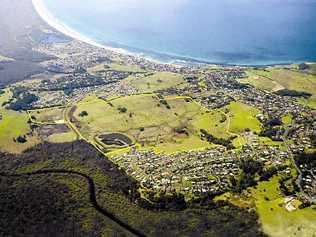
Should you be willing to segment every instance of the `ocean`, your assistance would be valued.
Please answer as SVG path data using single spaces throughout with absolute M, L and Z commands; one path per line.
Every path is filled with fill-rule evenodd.
M 296 63 L 306 61 L 316 61 L 316 0 L 91 0 L 87 1 L 73 0 L 41 0 L 46 8 L 59 24 L 66 26 L 81 34 L 95 42 L 104 45 L 117 48 L 121 48 L 160 60 L 195 60 L 212 63 L 221 64 L 248 65 L 263 65 Z

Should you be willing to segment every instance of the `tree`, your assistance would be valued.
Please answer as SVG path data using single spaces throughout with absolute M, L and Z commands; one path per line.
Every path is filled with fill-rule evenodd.
M 14 98 L 17 100 L 15 102 L 11 102 L 9 106 L 9 110 L 10 109 L 17 111 L 26 110 L 31 108 L 33 103 L 39 100 L 39 98 L 35 95 L 31 94 L 27 92 L 21 92 L 21 94 L 17 96 L 15 92 Z
M 120 113 L 126 113 L 128 111 L 127 108 L 123 107 L 119 107 L 118 109 Z
M 303 63 L 299 64 L 299 70 L 305 70 L 309 69 L 309 65 L 306 64 L 306 63 Z
M 78 115 L 81 117 L 83 117 L 88 116 L 88 112 L 87 111 L 83 111 Z
M 20 143 L 26 143 L 27 141 L 26 137 L 24 136 L 18 136 L 16 139 L 17 142 Z

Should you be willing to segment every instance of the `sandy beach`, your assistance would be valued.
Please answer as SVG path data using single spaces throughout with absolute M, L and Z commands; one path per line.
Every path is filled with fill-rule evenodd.
M 127 51 L 123 49 L 110 47 L 100 44 L 96 42 L 82 34 L 72 29 L 68 26 L 65 24 L 61 22 L 49 12 L 42 0 L 32 0 L 32 3 L 35 9 L 38 14 L 47 24 L 63 34 L 72 38 L 100 48 L 113 51 L 117 53 L 132 54 Z
M 177 55 L 158 53 L 164 56 L 165 59 L 157 58 L 157 53 L 152 51 L 154 57 L 149 54 L 142 52 L 132 52 L 127 49 L 116 47 L 108 46 L 101 44 L 86 36 L 78 32 L 59 20 L 54 16 L 51 13 L 47 8 L 42 0 L 32 0 L 32 3 L 37 14 L 50 26 L 56 30 L 67 36 L 79 41 L 86 43 L 93 46 L 117 53 L 132 56 L 138 58 L 142 58 L 155 63 L 164 64 L 172 64 L 176 65 L 179 64 L 190 64 L 190 65 L 194 63 L 211 64 L 204 61 L 195 60 Z

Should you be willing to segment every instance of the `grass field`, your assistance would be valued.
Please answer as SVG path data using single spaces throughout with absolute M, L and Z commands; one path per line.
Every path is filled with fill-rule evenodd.
M 134 65 L 128 65 L 116 64 L 114 63 L 109 65 L 111 70 L 113 70 L 123 72 L 129 72 L 140 73 L 147 72 L 139 67 L 140 66 Z
M 0 96 L 0 113 L 2 117 L 0 121 L 0 150 L 13 153 L 21 153 L 26 149 L 40 142 L 36 135 L 37 134 L 31 134 L 31 130 L 29 124 L 27 123 L 29 118 L 25 112 L 18 112 L 5 109 L 5 108 L 1 105 L 11 97 L 11 92 L 8 90 L 6 90 L 5 93 Z M 23 143 L 16 143 L 13 139 L 21 135 L 26 135 L 27 142 L 22 144 Z
M 272 146 L 281 148 L 285 149 L 284 144 L 283 142 L 278 141 L 274 141 L 267 137 L 259 137 L 259 140 L 260 144 L 268 146 Z
M 229 111 L 227 115 L 229 116 L 230 120 L 230 122 L 229 131 L 233 133 L 241 133 L 245 131 L 246 129 L 250 129 L 251 131 L 259 133 L 261 130 L 261 125 L 256 116 L 261 113 L 260 112 L 259 110 L 255 108 L 239 102 L 232 102 L 227 106 L 223 109 Z
M 0 54 L 0 62 L 9 62 L 14 61 L 14 59 L 4 56 Z
M 168 105 L 161 103 L 161 99 L 154 94 L 144 94 L 124 97 L 115 99 L 108 102 L 95 97 L 91 97 L 79 104 L 75 114 L 76 118 L 81 124 L 80 132 L 91 141 L 94 137 L 105 133 L 118 132 L 125 134 L 132 138 L 144 149 L 152 148 L 157 152 L 162 152 L 171 153 L 179 151 L 195 149 L 201 149 L 213 146 L 207 142 L 200 139 L 200 129 L 205 129 L 212 133 L 221 137 L 228 137 L 229 135 L 222 130 L 220 121 L 221 119 L 220 112 L 216 111 L 209 113 L 198 104 L 185 97 L 168 97 L 164 98 Z M 81 118 L 79 115 L 82 111 L 86 111 L 89 115 Z M 187 134 L 176 132 L 177 129 L 184 129 Z M 119 111 L 123 108 L 127 109 L 125 112 Z
M 74 115 L 80 124 L 80 131 L 84 137 L 93 142 L 96 137 L 106 133 L 118 132 L 126 135 L 133 139 L 141 149 L 153 149 L 158 153 L 171 153 L 189 150 L 204 149 L 213 146 L 200 138 L 200 130 L 203 129 L 217 138 L 227 139 L 232 136 L 241 134 L 248 128 L 255 132 L 260 132 L 260 123 L 255 116 L 260 112 L 256 109 L 241 103 L 233 102 L 224 109 L 208 111 L 190 98 L 186 97 L 169 96 L 162 99 L 154 94 L 141 94 L 113 99 L 109 101 L 105 101 L 94 96 L 88 97 L 78 104 Z M 237 147 L 244 143 L 244 139 L 239 136 L 233 144 Z M 87 112 L 88 116 L 79 116 L 83 111 Z M 223 111 L 228 111 L 227 116 Z
M 107 65 L 108 64 L 100 64 L 96 66 L 89 68 L 88 71 L 90 74 L 94 75 L 99 72 L 112 70 L 122 72 L 129 72 L 138 73 L 142 73 L 147 72 L 138 66 L 134 65 L 129 65 L 113 64 L 115 63 Z
M 288 114 L 282 117 L 282 122 L 286 125 L 290 125 L 291 124 L 293 120 L 293 116 L 290 114 Z
M 71 142 L 77 140 L 77 135 L 72 131 L 68 131 L 70 132 L 60 133 L 53 134 L 48 137 L 48 141 L 52 143 L 58 143 Z
M 38 109 L 34 110 L 30 110 L 29 109 L 28 114 L 33 123 L 40 125 L 46 126 L 47 125 L 56 125 L 56 127 L 51 129 L 52 134 L 45 135 L 41 134 L 41 138 L 49 142 L 54 143 L 60 143 L 76 141 L 78 138 L 76 133 L 70 129 L 68 131 L 64 129 L 59 128 L 55 128 L 59 125 L 66 125 L 66 120 L 65 122 L 64 114 L 66 110 L 66 108 L 62 107 L 52 107 L 50 108 Z
M 141 77 L 137 78 L 132 76 L 126 79 L 125 80 L 124 82 L 139 90 L 139 91 L 144 93 L 158 91 L 156 90 L 161 90 L 176 86 L 178 87 L 182 85 L 185 85 L 185 82 L 182 76 L 178 74 L 166 72 L 160 72 L 146 77 Z
M 274 237 L 298 237 L 296 236 L 307 237 L 315 236 L 316 232 L 316 206 L 313 206 L 302 209 L 298 208 L 301 203 L 298 199 L 290 197 L 284 197 L 280 190 L 279 183 L 280 176 L 275 176 L 268 181 L 259 182 L 257 186 L 249 189 L 241 194 L 225 193 L 215 198 L 214 201 L 228 201 L 234 205 L 239 207 L 248 209 L 254 207 L 259 215 L 259 220 L 265 233 L 269 236 Z
M 316 219 L 316 206 L 302 209 L 297 208 L 300 203 L 298 200 L 293 200 L 292 205 L 297 209 L 290 212 L 285 207 L 285 202 L 286 200 L 282 194 L 279 187 L 279 177 L 275 176 L 269 181 L 260 182 L 256 189 L 251 189 L 251 194 L 255 199 L 255 203 L 260 220 L 263 226 L 263 230 L 270 236 L 274 237 L 293 236 L 309 237 L 316 234 L 316 225 L 315 227 Z
M 313 96 L 307 99 L 303 98 L 298 99 L 299 103 L 301 103 L 303 105 L 310 107 L 314 109 L 316 109 L 316 95 L 313 95 Z
M 273 68 L 266 70 L 249 70 L 249 76 L 248 81 L 255 86 L 257 86 L 262 89 L 267 89 L 268 85 L 265 85 L 267 81 L 271 81 L 271 83 L 275 82 L 282 87 L 291 90 L 303 91 L 311 93 L 316 95 L 316 77 L 312 75 L 300 72 L 295 70 L 291 70 L 279 68 Z M 259 83 L 257 82 L 259 79 L 266 82 L 264 83 Z
M 315 74 L 316 76 L 316 64 L 310 64 L 309 67 L 310 67 L 309 72 Z
M 29 115 L 33 117 L 33 121 L 35 117 L 35 121 L 41 123 L 41 122 L 46 123 L 56 123 L 60 122 L 64 120 L 63 114 L 64 108 L 58 108 L 54 107 L 56 108 L 51 108 L 41 109 L 37 110 L 29 111 Z
M 267 91 L 271 92 L 272 91 L 278 91 L 276 90 L 284 89 L 284 87 L 276 81 L 267 77 L 261 75 L 257 73 L 257 70 L 250 70 L 248 71 L 247 72 L 247 78 L 239 79 L 238 81 L 242 83 L 245 83 L 250 84 L 257 88 Z
M 220 110 L 215 110 L 214 111 L 206 112 L 201 115 L 194 120 L 193 121 L 193 125 L 198 128 L 207 130 L 210 133 L 216 137 L 226 139 L 230 137 L 231 135 L 228 130 L 229 123 L 228 119 L 223 122 L 220 121 L 224 118 Z
M 280 90 L 285 89 L 308 92 L 313 95 L 309 98 L 299 98 L 298 102 L 306 106 L 316 109 L 316 75 L 312 75 L 311 73 L 302 72 L 294 69 L 271 68 L 267 70 L 248 70 L 247 72 L 248 78 L 240 79 L 239 82 L 251 84 L 257 88 L 271 92 Z M 316 70 L 315 63 L 311 67 L 310 71 Z

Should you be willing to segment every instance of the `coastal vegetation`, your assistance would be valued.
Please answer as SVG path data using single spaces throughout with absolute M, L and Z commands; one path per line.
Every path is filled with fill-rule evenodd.
M 82 173 L 92 178 L 96 186 L 96 195 L 98 203 L 129 225 L 148 236 L 188 236 L 205 235 L 218 236 L 229 235 L 264 236 L 261 232 L 254 213 L 246 211 L 228 204 L 214 205 L 211 209 L 198 202 L 190 204 L 180 211 L 170 211 L 166 209 L 158 211 L 153 209 L 140 207 L 142 201 L 137 193 L 137 185 L 131 178 L 127 177 L 110 162 L 102 157 L 90 146 L 83 142 L 76 142 L 56 145 L 46 144 L 38 146 L 19 156 L 1 154 L 0 165 L 6 170 L 14 170 L 18 173 L 33 172 L 40 170 L 68 170 Z M 1 195 L 0 200 L 1 206 L 6 207 L 5 212 L 1 212 L 0 233 L 4 235 L 13 233 L 17 235 L 24 234 L 30 235 L 45 233 L 50 229 L 55 235 L 62 236 L 77 234 L 83 234 L 87 236 L 97 233 L 101 236 L 132 236 L 110 219 L 103 216 L 89 203 L 89 191 L 85 180 L 79 176 L 68 174 L 60 175 L 56 174 L 13 177 L 6 177 L 2 171 L 1 189 L 5 195 Z M 21 215 L 15 218 L 15 213 L 19 212 L 25 210 Z M 13 207 L 7 200 L 15 200 Z M 138 200 L 139 206 L 134 200 Z M 221 225 L 225 221 L 225 226 Z
M 26 102 L 27 106 L 15 111 L 9 106 L 20 99 L 24 102 L 24 96 L 13 96 L 12 90 L 5 89 L 1 95 L 1 113 L 4 119 L 11 114 L 10 120 L 1 127 L 0 134 L 12 136 L 10 144 L 0 144 L 1 151 L 20 153 L 28 148 L 32 148 L 18 156 L 3 153 L 2 158 L 4 170 L 13 170 L 19 173 L 53 170 L 77 172 L 90 177 L 96 185 L 96 199 L 100 205 L 136 230 L 150 236 L 195 236 L 202 233 L 208 236 L 237 235 L 254 236 L 264 236 L 257 221 L 261 224 L 264 232 L 277 237 L 294 233 L 307 236 L 314 231 L 312 224 L 315 206 L 302 208 L 302 198 L 296 197 L 297 189 L 293 181 L 297 174 L 284 178 L 282 172 L 288 167 L 295 170 L 286 160 L 286 166 L 262 162 L 259 155 L 249 158 L 241 157 L 250 139 L 258 139 L 258 144 L 286 151 L 286 145 L 282 139 L 275 139 L 275 129 L 280 130 L 296 122 L 292 112 L 276 118 L 259 118 L 263 111 L 245 102 L 229 99 L 222 104 L 211 109 L 205 106 L 195 94 L 185 95 L 177 95 L 170 93 L 172 88 L 186 88 L 196 81 L 199 88 L 202 79 L 198 78 L 186 79 L 178 73 L 157 73 L 123 79 L 122 83 L 137 89 L 137 94 L 105 97 L 93 92 L 73 103 L 42 108 L 32 108 L 34 100 Z M 33 202 L 20 193 L 26 193 L 30 198 L 39 199 L 33 192 L 48 192 L 41 201 L 39 215 L 46 215 L 45 224 L 40 227 L 36 227 L 39 222 L 33 211 L 35 207 L 30 205 L 31 218 L 21 215 L 17 221 L 34 226 L 27 234 L 40 233 L 50 228 L 57 228 L 57 233 L 83 233 L 87 235 L 98 232 L 102 236 L 120 235 L 129 236 L 129 232 L 98 212 L 91 204 L 85 179 L 68 174 L 50 174 L 48 175 L 29 177 L 27 186 L 23 177 L 5 177 L 3 184 L 4 190 L 10 190 L 8 196 L 20 203 L 11 210 L 6 208 L 3 219 L 12 222 L 12 213 L 19 211 L 26 203 Z M 223 194 L 207 192 L 203 195 L 192 193 L 183 195 L 179 190 L 192 187 L 193 182 L 186 180 L 181 183 L 184 187 L 154 192 L 126 174 L 121 162 L 113 162 L 114 158 L 131 152 L 133 146 L 141 152 L 145 151 L 168 155 L 222 148 L 225 154 L 236 154 L 237 170 L 236 176 L 231 174 L 226 182 L 231 192 Z M 212 173 L 207 176 L 207 182 L 215 182 L 219 177 Z M 140 170 L 136 161 L 129 161 L 136 173 Z M 12 226 L 3 222 L 3 234 L 7 233 Z M 206 98 L 208 85 L 204 81 L 202 94 Z M 47 214 L 46 209 L 47 205 L 51 207 L 55 216 Z M 50 142 L 31 147 L 40 142 L 40 138 Z M 26 230 L 19 226 L 15 233 L 21 233 Z M 7 205 L 6 199 L 0 199 L 1 204 Z M 247 87 L 237 86 L 237 90 L 242 90 Z M 141 170 L 148 176 L 149 169 Z M 63 194 L 56 197 L 51 192 Z M 17 160 L 24 160 L 17 166 Z M 233 163 L 225 163 L 227 168 Z M 273 219 L 269 218 L 270 213 L 274 215 Z M 53 202 L 47 198 L 53 196 Z M 224 228 L 221 223 L 227 221 Z M 22 186 L 14 186 L 16 182 Z M 291 228 L 284 227 L 291 224 Z
M 45 236 L 52 237 L 89 236 L 189 237 L 198 236 L 217 237 L 234 236 L 309 237 L 316 234 L 315 224 L 316 170 L 315 156 L 316 146 L 316 64 L 309 63 L 275 66 L 250 66 L 210 65 L 202 62 L 181 60 L 158 54 L 162 58 L 175 63 L 164 63 L 145 58 L 141 55 L 126 54 L 120 49 L 111 50 L 86 43 L 63 35 L 50 27 L 34 13 L 34 7 L 43 16 L 39 1 L 28 1 L 8 0 L 0 7 L 0 16 L 6 15 L 0 22 L 0 29 L 4 30 L 0 42 L 0 236 L 24 237 Z M 236 47 L 220 49 L 217 44 L 216 53 L 203 47 L 210 47 L 208 31 L 215 37 L 235 33 L 229 21 L 229 32 L 220 24 L 220 34 L 207 21 L 217 14 L 194 14 L 194 20 L 171 30 L 174 22 L 168 17 L 161 19 L 169 25 L 163 25 L 162 31 L 168 30 L 168 35 L 176 34 L 177 47 L 172 46 L 172 40 L 165 45 L 174 50 L 185 50 L 188 56 L 194 52 L 203 51 L 203 58 L 213 55 L 215 60 L 233 63 L 264 63 L 269 59 L 278 61 L 302 53 L 294 47 L 278 58 L 283 48 L 272 49 L 278 45 L 275 40 L 272 48 L 245 46 L 250 50 L 240 53 Z M 154 16 L 159 5 L 163 5 L 163 14 L 167 14 L 170 1 L 165 5 L 160 2 L 150 13 L 151 20 L 142 23 L 157 23 L 161 20 Z M 141 40 L 155 39 L 158 51 L 161 41 L 158 28 L 148 34 L 142 34 Z M 203 36 L 208 35 L 206 42 L 181 44 L 196 37 L 193 30 L 203 30 Z M 243 34 L 242 42 L 235 37 L 229 37 L 229 46 L 246 42 L 254 35 Z M 126 21 L 123 8 L 102 30 L 108 30 L 113 19 Z M 90 23 L 93 9 L 82 8 L 81 14 L 90 13 L 89 20 L 81 22 Z M 286 12 L 282 4 L 282 13 L 269 15 L 282 19 L 282 29 L 286 22 L 280 14 Z M 132 34 L 142 32 L 131 28 L 118 22 Z M 269 23 L 263 32 L 256 30 L 255 34 L 271 32 Z M 260 10 L 246 12 L 260 18 Z M 172 17 L 180 13 L 182 25 L 183 11 L 172 11 Z M 213 8 L 216 4 L 203 1 L 203 5 Z M 66 5 L 76 7 L 86 3 L 72 4 L 68 0 Z M 290 22 L 299 22 L 292 13 Z M 244 3 L 238 2 L 234 9 L 239 9 Z M 191 31 L 184 34 L 176 32 L 183 29 Z M 140 18 L 132 10 L 133 20 Z M 197 17 L 207 17 L 200 21 L 195 21 Z M 284 27 L 293 31 L 298 27 Z M 269 34 L 278 38 L 283 34 Z M 237 22 L 243 17 L 233 17 Z M 282 41 L 294 38 L 282 37 Z M 78 11 L 64 11 L 73 14 Z M 312 54 L 314 50 L 304 50 Z M 109 17 L 109 12 L 102 17 Z

